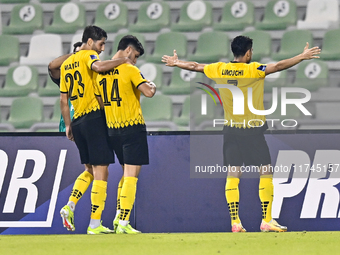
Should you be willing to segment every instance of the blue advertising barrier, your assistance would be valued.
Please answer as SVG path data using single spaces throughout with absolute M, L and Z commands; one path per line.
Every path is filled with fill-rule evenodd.
M 130 223 L 143 232 L 230 232 L 231 227 L 228 209 L 224 193 L 226 175 L 223 171 L 222 156 L 222 135 L 217 133 L 157 133 L 148 136 L 150 156 L 150 165 L 142 167 L 137 186 L 136 202 Z M 70 233 L 63 228 L 59 212 L 62 206 L 67 203 L 75 179 L 83 170 L 76 146 L 62 135 L 33 135 L 20 136 L 16 135 L 0 135 L 0 234 L 63 234 Z M 289 231 L 311 231 L 340 230 L 339 210 L 340 166 L 339 133 L 299 133 L 293 134 L 267 133 L 266 138 L 271 154 L 273 167 L 277 170 L 274 174 L 274 192 L 273 215 L 282 224 L 287 226 Z M 258 195 L 258 174 L 245 171 L 240 182 L 240 216 L 243 224 L 248 231 L 259 231 L 261 219 L 261 207 Z M 115 212 L 117 186 L 122 174 L 121 166 L 117 163 L 110 166 L 106 205 L 103 214 L 103 224 L 111 228 Z M 90 194 L 88 190 L 77 204 L 75 216 L 76 234 L 85 233 L 89 222 L 90 214 Z

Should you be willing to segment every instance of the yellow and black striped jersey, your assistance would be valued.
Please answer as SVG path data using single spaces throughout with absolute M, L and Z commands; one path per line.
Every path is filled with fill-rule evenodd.
M 103 99 L 106 118 L 107 125 L 109 129 L 118 129 L 141 124 L 145 124 L 140 103 L 140 96 L 141 92 L 138 90 L 138 86 L 147 81 L 143 76 L 138 68 L 130 64 L 122 64 L 116 68 L 107 72 L 99 73 L 96 80 L 95 93 Z
M 94 86 L 95 80 L 97 73 L 92 70 L 91 67 L 94 62 L 99 60 L 99 57 L 96 51 L 90 50 L 82 50 L 72 55 L 66 60 L 64 62 L 61 67 L 61 72 L 60 93 L 68 93 L 71 102 L 74 108 L 74 119 L 75 119 L 89 113 L 89 112 L 99 110 L 100 106 L 95 96 L 94 90 Z
M 213 80 L 218 84 L 224 84 L 235 85 L 243 92 L 244 98 L 244 115 L 233 115 L 233 97 L 231 91 L 226 88 L 219 88 L 221 99 L 223 103 L 224 113 L 224 117 L 228 122 L 225 124 L 230 127 L 231 123 L 246 123 L 233 125 L 235 127 L 245 127 L 249 128 L 264 125 L 261 121 L 265 122 L 265 115 L 256 115 L 249 110 L 248 103 L 248 88 L 252 88 L 252 98 L 254 108 L 258 110 L 264 110 L 263 100 L 265 71 L 266 66 L 256 62 L 249 63 L 229 62 L 229 63 L 219 62 L 204 66 L 204 72 L 207 77 Z M 257 121 L 251 121 L 253 120 L 259 120 Z

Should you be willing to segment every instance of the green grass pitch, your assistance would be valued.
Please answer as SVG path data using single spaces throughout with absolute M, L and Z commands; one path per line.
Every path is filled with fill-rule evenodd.
M 150 255 L 155 254 L 159 254 L 163 255 L 174 254 L 196 255 L 201 254 L 249 254 L 254 255 L 275 254 L 297 254 L 301 255 L 324 254 L 340 254 L 340 232 L 288 232 L 286 233 L 187 233 L 155 234 L 123 235 L 94 235 L 96 236 L 85 235 L 0 235 L 0 255 L 7 255 L 23 254 L 28 255 L 38 255 L 42 254 L 47 255 L 53 254 L 72 255 L 82 255 L 93 254 L 97 255 L 112 254 L 146 254 Z

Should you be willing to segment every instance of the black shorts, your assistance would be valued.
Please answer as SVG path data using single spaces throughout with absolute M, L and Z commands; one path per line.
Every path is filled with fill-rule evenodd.
M 131 127 L 123 128 L 119 131 L 119 135 L 110 135 L 110 144 L 112 148 L 116 154 L 120 164 L 139 165 L 145 165 L 149 164 L 149 158 L 147 138 L 147 134 L 146 130 L 145 125 L 137 125 Z
M 246 135 L 224 132 L 223 154 L 224 162 L 224 166 L 251 166 L 258 166 L 271 164 L 271 160 L 268 146 L 264 136 L 263 132 L 256 134 L 252 134 Z
M 106 165 L 114 163 L 114 154 L 112 150 L 109 145 L 109 140 L 107 132 L 107 127 L 105 121 L 105 116 L 103 111 L 97 110 L 98 111 L 91 112 L 72 121 L 71 125 L 74 138 L 76 144 L 79 151 L 80 156 L 82 164 L 101 165 Z

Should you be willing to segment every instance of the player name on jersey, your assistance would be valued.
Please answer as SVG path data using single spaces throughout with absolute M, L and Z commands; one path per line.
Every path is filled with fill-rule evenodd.
M 65 71 L 79 67 L 79 61 L 77 61 L 71 64 L 65 65 L 64 68 L 65 66 Z
M 115 74 L 119 75 L 119 70 L 117 69 L 113 69 L 108 71 L 102 72 L 99 73 L 102 75 L 115 75 Z
M 244 72 L 243 70 L 234 70 L 222 69 L 222 75 L 233 76 L 243 76 Z

